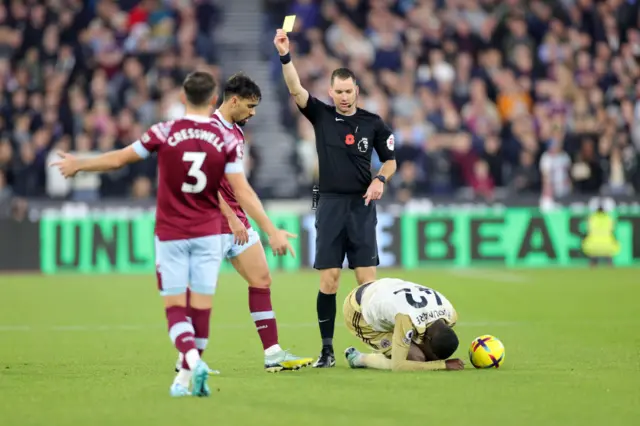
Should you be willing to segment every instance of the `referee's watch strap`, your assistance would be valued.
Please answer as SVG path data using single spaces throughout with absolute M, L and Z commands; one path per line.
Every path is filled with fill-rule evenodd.
M 386 182 L 386 177 L 382 175 L 377 175 L 373 178 L 380 180 L 384 185 Z
M 285 65 L 291 62 L 291 57 L 290 52 L 288 52 L 284 55 L 280 55 L 280 57 L 279 58 L 282 65 Z

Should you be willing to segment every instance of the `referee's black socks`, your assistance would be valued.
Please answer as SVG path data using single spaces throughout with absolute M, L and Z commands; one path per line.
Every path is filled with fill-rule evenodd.
M 336 294 L 326 294 L 319 291 L 317 299 L 317 312 L 318 320 L 323 347 L 332 346 L 335 325 L 336 309 Z

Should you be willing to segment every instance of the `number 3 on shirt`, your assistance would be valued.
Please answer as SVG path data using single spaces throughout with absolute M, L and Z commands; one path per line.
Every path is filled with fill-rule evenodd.
M 195 184 L 183 183 L 181 188 L 182 192 L 195 194 L 201 192 L 205 189 L 207 182 L 207 175 L 201 170 L 206 157 L 206 153 L 202 152 L 185 152 L 183 155 L 183 161 L 192 163 L 187 174 L 196 180 Z

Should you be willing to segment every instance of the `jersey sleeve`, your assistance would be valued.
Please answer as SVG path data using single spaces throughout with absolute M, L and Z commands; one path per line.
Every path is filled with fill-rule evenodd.
M 133 143 L 132 147 L 141 158 L 147 158 L 152 152 L 156 152 L 161 145 L 166 142 L 171 124 L 172 123 L 159 123 L 150 127 L 141 137 L 141 138 Z
M 378 118 L 375 129 L 374 146 L 379 158 L 383 162 L 395 159 L 395 139 L 392 130 L 383 122 L 381 118 Z
M 225 173 L 228 174 L 240 173 L 244 173 L 244 169 L 243 158 L 244 158 L 243 145 L 234 138 L 225 140 L 226 161 L 225 168 Z
M 303 108 L 299 106 L 297 107 L 305 117 L 314 125 L 320 119 L 322 112 L 327 106 L 326 104 L 309 94 L 307 105 Z
M 396 358 L 398 360 L 406 360 L 410 349 L 411 343 L 413 341 L 416 330 L 409 315 L 403 314 L 397 314 L 395 318 L 395 323 L 392 342 L 392 359 Z
M 403 314 L 397 314 L 396 319 L 393 336 L 392 351 L 392 358 L 391 363 L 393 371 L 427 371 L 446 370 L 446 364 L 445 360 L 432 361 L 424 362 L 407 360 L 412 341 L 416 339 L 415 333 L 420 332 L 414 328 L 411 318 L 407 315 Z

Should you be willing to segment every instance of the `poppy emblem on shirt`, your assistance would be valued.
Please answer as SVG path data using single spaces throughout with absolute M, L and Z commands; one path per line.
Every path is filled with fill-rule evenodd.
M 345 139 L 345 144 L 348 145 L 353 145 L 355 142 L 355 138 L 353 134 L 348 134 Z

